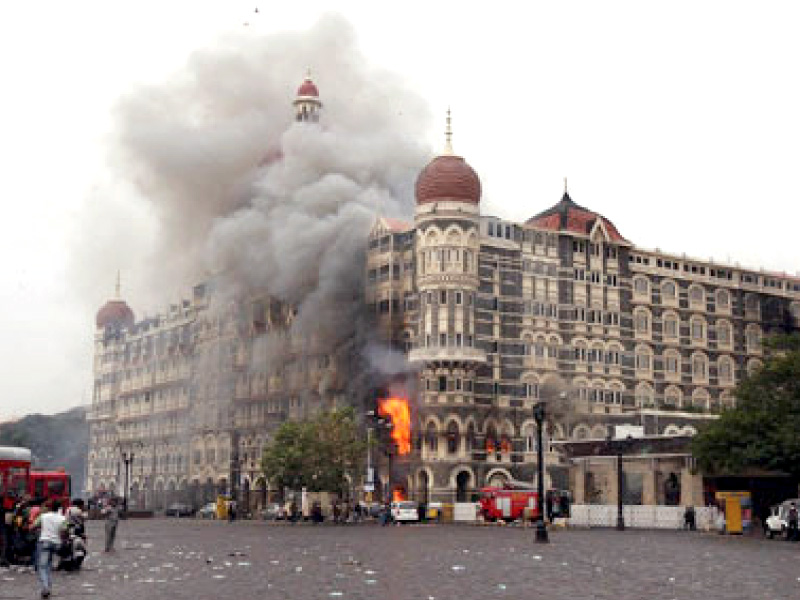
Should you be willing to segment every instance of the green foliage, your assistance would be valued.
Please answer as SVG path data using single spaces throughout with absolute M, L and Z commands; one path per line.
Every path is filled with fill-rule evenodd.
M 285 422 L 278 429 L 270 444 L 265 448 L 262 458 L 262 469 L 273 485 L 281 489 L 285 487 L 295 490 L 305 487 L 310 491 L 322 491 L 343 492 L 347 486 L 346 474 L 355 475 L 361 467 L 365 456 L 366 444 L 355 420 L 355 414 L 351 408 L 317 414 L 312 420 L 299 422 Z
M 702 428 L 693 441 L 693 452 L 702 471 L 711 474 L 736 474 L 749 467 L 784 472 L 800 478 L 800 335 L 782 335 L 765 340 L 769 356 L 760 370 L 740 382 L 735 391 L 737 405 L 734 409 L 723 411 L 719 419 Z

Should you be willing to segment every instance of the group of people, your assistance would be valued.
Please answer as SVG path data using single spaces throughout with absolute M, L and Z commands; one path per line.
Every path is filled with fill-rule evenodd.
M 40 505 L 25 497 L 3 515 L 0 554 L 0 563 L 5 565 L 16 564 L 32 566 L 37 573 L 42 598 L 49 598 L 51 593 L 53 567 L 57 570 L 74 571 L 80 569 L 87 554 L 86 514 L 84 501 L 79 498 L 73 499 L 66 507 L 59 498 L 48 499 Z M 119 513 L 116 502 L 112 500 L 102 510 L 106 518 L 105 529 L 105 552 L 112 552 L 119 518 Z

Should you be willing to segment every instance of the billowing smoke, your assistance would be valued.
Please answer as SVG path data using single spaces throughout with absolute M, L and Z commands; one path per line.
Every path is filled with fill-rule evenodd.
M 110 153 L 115 175 L 146 205 L 156 227 L 152 248 L 119 248 L 112 245 L 131 236 L 104 234 L 110 247 L 97 260 L 123 253 L 147 258 L 136 266 L 129 264 L 127 280 L 154 288 L 153 300 L 166 291 L 163 304 L 174 298 L 175 290 L 212 278 L 216 289 L 238 299 L 264 292 L 298 309 L 293 324 L 296 333 L 310 336 L 331 352 L 369 341 L 362 329 L 365 238 L 377 215 L 411 218 L 414 180 L 431 153 L 423 143 L 430 121 L 427 105 L 400 77 L 371 65 L 358 48 L 351 26 L 340 16 L 326 15 L 308 31 L 263 36 L 250 33 L 229 36 L 192 55 L 185 67 L 164 83 L 139 87 L 118 103 Z M 292 99 L 308 68 L 319 89 L 323 106 L 320 124 L 295 123 Z M 283 353 L 280 340 L 263 340 L 258 352 L 268 360 Z M 122 219 L 108 219 L 105 227 L 127 228 Z

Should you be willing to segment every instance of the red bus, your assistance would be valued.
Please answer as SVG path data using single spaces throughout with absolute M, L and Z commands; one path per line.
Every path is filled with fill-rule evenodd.
M 49 499 L 59 499 L 64 506 L 68 506 L 71 492 L 71 477 L 62 469 L 51 471 L 40 471 L 31 469 L 31 451 L 25 448 L 13 447 L 0 447 L 0 501 L 4 509 L 9 510 L 13 508 L 16 503 L 26 495 L 30 497 L 34 504 L 40 504 Z
M 30 450 L 23 448 L 0 446 L 0 501 L 4 509 L 9 510 L 13 508 L 17 501 L 27 494 L 30 476 L 31 456 Z

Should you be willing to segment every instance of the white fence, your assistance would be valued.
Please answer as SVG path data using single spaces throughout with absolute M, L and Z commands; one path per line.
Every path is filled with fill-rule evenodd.
M 664 529 L 679 529 L 683 527 L 685 506 L 660 506 L 626 505 L 623 508 L 623 515 L 626 527 L 635 528 Z M 614 527 L 617 523 L 618 505 L 598 505 L 572 504 L 571 509 L 571 516 L 567 523 L 571 526 L 584 527 Z M 711 529 L 713 523 L 714 515 L 711 508 L 705 507 L 695 507 L 697 529 L 704 530 Z

